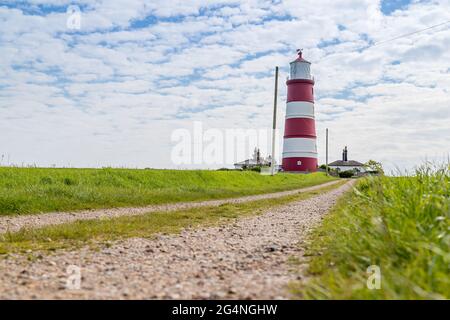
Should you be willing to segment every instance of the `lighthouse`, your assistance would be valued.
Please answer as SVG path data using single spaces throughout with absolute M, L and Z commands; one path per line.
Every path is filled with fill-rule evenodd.
M 302 58 L 302 50 L 297 50 L 298 54 L 298 58 L 294 61 L 290 63 L 290 76 L 287 82 L 287 104 L 283 145 L 282 164 L 283 170 L 289 172 L 315 172 L 317 169 L 317 152 L 316 135 L 314 111 L 314 81 L 310 69 L 311 63 Z

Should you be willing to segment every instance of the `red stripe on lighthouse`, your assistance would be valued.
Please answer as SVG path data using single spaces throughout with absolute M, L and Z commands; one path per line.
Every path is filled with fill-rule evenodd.
M 293 172 L 297 171 L 306 172 L 316 172 L 318 163 L 317 158 L 295 157 L 291 158 L 283 158 L 282 162 L 282 166 L 285 171 L 289 171 Z
M 290 80 L 286 82 L 288 87 L 287 94 L 287 102 L 299 101 L 303 101 L 314 102 L 314 95 L 313 88 L 314 82 L 311 80 Z
M 284 137 L 287 138 L 297 137 L 314 138 L 316 137 L 315 123 L 314 119 L 306 118 L 289 118 L 291 119 L 286 119 L 285 124 L 285 130 Z

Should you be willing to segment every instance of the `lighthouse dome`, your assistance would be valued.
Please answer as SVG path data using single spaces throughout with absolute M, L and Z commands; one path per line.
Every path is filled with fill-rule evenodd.
M 298 58 L 297 59 L 290 63 L 290 80 L 301 79 L 306 79 L 311 80 L 312 78 L 310 68 L 311 63 L 304 59 L 303 60 L 302 54 L 302 50 L 297 50 L 298 54 Z

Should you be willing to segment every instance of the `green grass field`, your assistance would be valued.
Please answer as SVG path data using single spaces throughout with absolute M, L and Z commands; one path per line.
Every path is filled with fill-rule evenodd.
M 273 177 L 261 175 L 255 172 L 183 170 L 144 170 L 122 169 L 65 169 L 43 168 L 22 168 L 0 167 L 0 215 L 14 215 L 58 211 L 134 206 L 201 200 L 216 199 L 256 194 L 301 188 L 324 183 L 333 179 L 320 173 L 306 175 L 290 174 L 278 174 Z
M 355 191 L 342 198 L 335 209 L 312 235 L 306 247 L 309 258 L 309 277 L 303 282 L 293 284 L 293 290 L 298 298 L 321 299 L 450 299 L 450 293 L 450 210 L 450 167 L 442 169 L 421 168 L 414 176 L 367 178 L 360 181 Z M 369 275 L 367 268 L 372 265 L 380 266 L 381 273 L 381 289 L 369 290 L 366 285 Z
M 63 224 L 34 229 L 25 229 L 17 232 L 0 234 L 0 255 L 10 253 L 30 253 L 29 258 L 31 259 L 35 256 L 30 252 L 42 252 L 68 248 L 75 248 L 87 245 L 96 247 L 106 245 L 115 240 L 133 237 L 150 238 L 157 234 L 166 233 L 176 233 L 187 227 L 208 226 L 228 223 L 234 219 L 263 213 L 265 210 L 295 201 L 305 199 L 339 187 L 347 181 L 343 180 L 338 183 L 312 191 L 304 192 L 273 199 L 266 199 L 241 203 L 207 207 L 167 212 L 154 212 L 138 216 L 125 216 L 117 218 L 107 219 L 84 220 Z

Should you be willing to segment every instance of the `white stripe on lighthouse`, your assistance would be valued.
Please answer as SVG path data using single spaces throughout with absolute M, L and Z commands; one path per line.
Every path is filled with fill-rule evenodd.
M 283 152 L 282 154 L 282 158 L 318 158 L 318 154 L 313 152 Z
M 294 102 L 288 102 L 287 104 L 286 115 L 286 119 L 295 118 L 309 118 L 314 119 L 314 104 L 310 102 L 302 101 L 296 101 Z
M 300 138 L 285 138 L 283 145 L 283 157 L 312 157 L 317 158 L 317 152 L 316 139 Z

